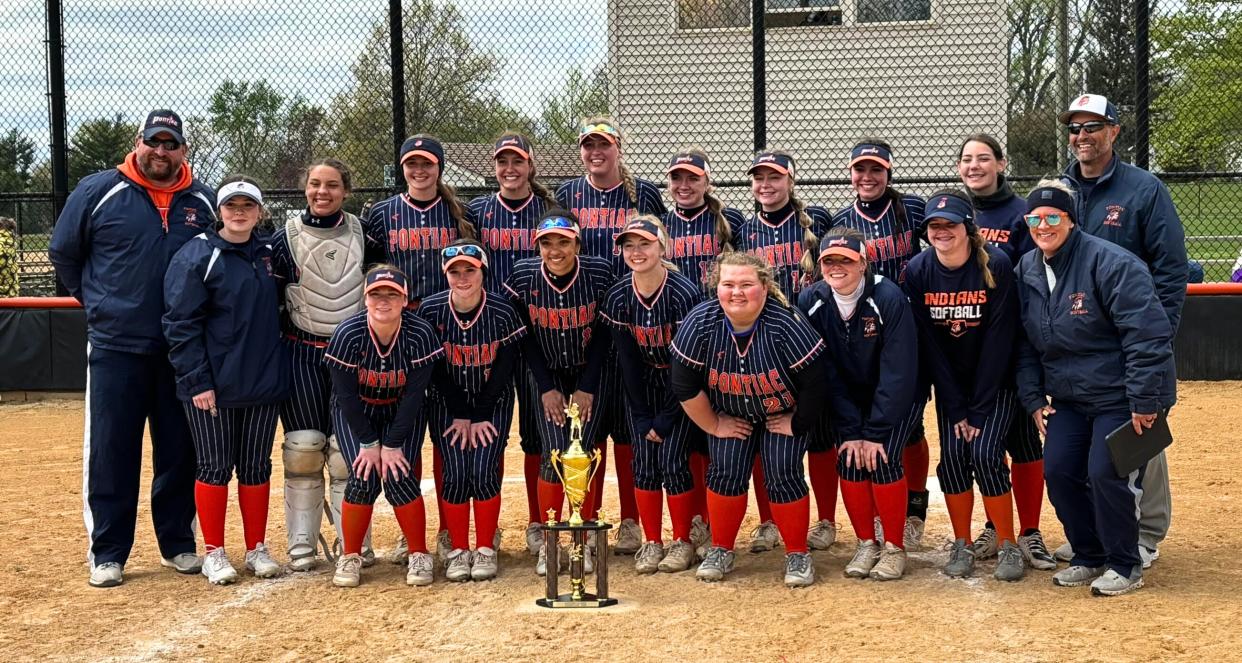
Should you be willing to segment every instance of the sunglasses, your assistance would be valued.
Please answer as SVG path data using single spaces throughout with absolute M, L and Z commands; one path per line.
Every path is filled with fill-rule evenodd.
M 585 136 L 592 133 L 603 133 L 615 136 L 619 136 L 618 130 L 609 124 L 601 123 L 596 124 L 583 126 L 580 130 L 580 136 Z
M 1094 134 L 1109 126 L 1111 123 L 1100 121 L 1090 121 L 1082 123 L 1069 123 L 1067 127 L 1070 134 L 1077 135 L 1084 131 L 1089 134 Z
M 556 216 L 542 220 L 539 225 L 539 230 L 558 229 L 567 229 L 577 231 L 576 223 L 566 217 Z
M 1060 225 L 1066 216 L 1059 213 L 1046 213 L 1042 214 L 1028 214 L 1024 216 L 1025 221 L 1030 228 L 1035 228 L 1039 226 L 1042 221 L 1053 227 Z
M 174 139 L 143 138 L 142 143 L 149 148 L 156 149 L 162 147 L 167 151 L 175 151 L 181 147 L 181 143 Z
M 441 252 L 442 258 L 446 260 L 452 259 L 461 256 L 465 256 L 477 259 L 481 261 L 485 258 L 481 247 L 474 245 L 461 245 L 459 246 L 451 246 L 444 248 Z

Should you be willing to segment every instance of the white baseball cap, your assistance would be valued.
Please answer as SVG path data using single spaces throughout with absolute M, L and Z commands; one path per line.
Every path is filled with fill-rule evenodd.
M 1088 113 L 1100 116 L 1112 124 L 1118 124 L 1118 113 L 1115 105 L 1102 95 L 1088 94 L 1083 94 L 1072 101 L 1068 109 L 1057 117 L 1061 124 L 1068 124 L 1071 116 L 1077 113 Z

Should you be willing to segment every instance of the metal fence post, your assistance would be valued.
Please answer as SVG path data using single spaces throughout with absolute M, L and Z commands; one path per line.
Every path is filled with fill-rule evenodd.
M 397 163 L 401 146 L 406 136 L 405 117 L 404 44 L 402 6 L 402 0 L 389 0 L 389 11 L 391 56 L 391 74 L 393 141 L 393 163 Z
M 68 195 L 68 184 L 66 108 L 66 95 L 64 61 L 63 16 L 61 0 L 46 0 L 47 36 L 46 45 L 48 70 L 49 123 L 51 142 L 49 146 L 52 176 L 52 209 L 54 218 L 58 219 Z M 70 293 L 56 277 L 56 295 L 66 296 Z
M 753 117 L 754 147 L 755 151 L 763 150 L 766 146 L 766 53 L 765 0 L 752 0 L 752 17 L 751 21 L 752 33 L 753 95 Z
M 1149 0 L 1134 0 L 1135 20 L 1135 60 L 1136 64 L 1135 75 L 1135 150 L 1134 165 L 1144 169 L 1150 169 L 1149 158 L 1150 154 L 1149 141 L 1150 124 L 1149 120 L 1150 100 L 1149 70 L 1150 60 L 1150 13 Z

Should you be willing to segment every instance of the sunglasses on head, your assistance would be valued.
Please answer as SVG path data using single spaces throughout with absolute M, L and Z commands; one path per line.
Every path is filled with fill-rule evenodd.
M 1089 134 L 1094 134 L 1109 126 L 1110 123 L 1102 121 L 1089 121 L 1081 123 L 1069 123 L 1067 127 L 1070 134 L 1077 135 L 1084 131 Z
M 1035 228 L 1039 226 L 1041 221 L 1047 223 L 1048 226 L 1058 226 L 1067 216 L 1060 213 L 1046 213 L 1042 214 L 1028 214 L 1023 217 L 1030 228 Z
M 584 136 L 593 133 L 604 133 L 615 136 L 619 135 L 618 129 L 606 123 L 598 123 L 596 124 L 583 126 L 580 130 L 580 136 Z
M 555 228 L 564 229 L 574 229 L 575 225 L 573 221 L 565 217 L 558 216 L 545 219 L 539 223 L 539 229 L 542 230 Z
M 483 261 L 483 251 L 481 247 L 474 245 L 461 245 L 459 246 L 451 246 L 444 248 L 441 252 L 442 258 L 448 260 L 460 256 L 465 256 L 477 259 Z
M 156 149 L 162 147 L 167 151 L 175 151 L 181 147 L 181 143 L 174 139 L 143 138 L 142 143 L 149 148 Z

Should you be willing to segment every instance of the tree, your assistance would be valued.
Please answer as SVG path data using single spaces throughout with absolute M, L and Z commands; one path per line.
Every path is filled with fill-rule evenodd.
M 31 169 L 34 162 L 35 143 L 15 128 L 0 137 L 0 192 L 21 192 L 27 190 L 30 185 L 32 173 Z
M 576 144 L 579 121 L 584 117 L 608 114 L 608 82 L 605 68 L 602 64 L 589 76 L 580 69 L 571 70 L 564 89 L 558 96 L 545 98 L 543 102 L 539 135 L 542 140 L 555 143 Z
M 501 62 L 496 55 L 479 50 L 464 29 L 461 15 L 453 3 L 438 4 L 433 0 L 408 0 L 403 8 L 404 52 L 402 65 L 405 88 L 405 125 L 409 133 L 427 133 L 449 142 L 490 142 L 505 128 L 533 132 L 533 123 L 501 101 L 492 86 L 498 76 Z M 333 101 L 330 113 L 335 154 L 354 167 L 357 186 L 381 186 L 383 165 L 393 162 L 391 121 L 393 102 L 390 75 L 390 44 L 387 22 L 377 23 L 351 70 L 355 83 Z
M 70 189 L 74 188 L 83 177 L 99 171 L 112 168 L 123 162 L 127 154 L 132 151 L 138 131 L 137 123 L 127 122 L 120 113 L 111 118 L 101 118 L 87 121 L 78 127 L 70 140 L 68 160 L 69 181 Z
M 323 109 L 308 103 L 301 96 L 288 97 L 263 80 L 253 82 L 225 80 L 211 96 L 207 123 L 211 133 L 201 132 L 202 145 L 194 146 L 202 159 L 201 163 L 215 175 L 217 170 L 247 174 L 268 186 L 280 188 L 296 187 L 299 172 L 322 144 Z
M 1090 38 L 1084 75 L 1085 91 L 1105 96 L 1117 106 L 1121 115 L 1122 130 L 1114 146 L 1115 151 L 1125 160 L 1132 161 L 1135 139 L 1133 116 L 1136 103 L 1135 90 L 1135 41 L 1132 0 L 1096 0 L 1095 12 L 1087 28 Z

